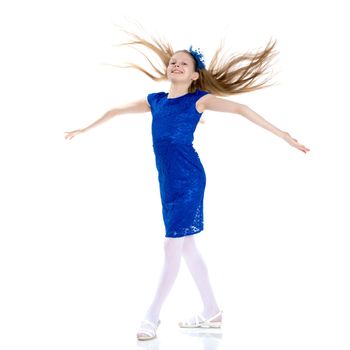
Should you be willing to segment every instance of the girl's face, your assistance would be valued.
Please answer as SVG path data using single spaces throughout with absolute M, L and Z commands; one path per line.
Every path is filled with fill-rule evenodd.
M 191 55 L 185 52 L 176 52 L 172 57 L 169 62 L 167 69 L 167 76 L 169 80 L 176 82 L 186 82 L 190 84 L 192 81 L 198 79 L 199 73 L 195 71 L 195 64 L 194 60 Z

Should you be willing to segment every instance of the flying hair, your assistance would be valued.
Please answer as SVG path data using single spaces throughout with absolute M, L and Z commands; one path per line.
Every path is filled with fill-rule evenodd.
M 224 46 L 223 41 L 221 41 L 210 62 L 205 68 L 199 70 L 199 78 L 193 81 L 189 87 L 189 92 L 194 92 L 198 89 L 204 90 L 214 95 L 221 96 L 228 96 L 258 90 L 274 84 L 268 84 L 271 80 L 272 76 L 269 68 L 271 67 L 273 58 L 279 53 L 275 49 L 277 41 L 270 39 L 264 49 L 253 52 L 223 54 Z M 152 34 L 151 39 L 147 39 L 135 33 L 120 27 L 119 28 L 128 36 L 129 40 L 115 46 L 127 46 L 136 50 L 144 56 L 151 66 L 151 71 L 137 64 L 128 61 L 126 65 L 112 65 L 121 68 L 133 68 L 142 72 L 155 81 L 161 81 L 168 80 L 166 72 L 168 66 L 171 58 L 176 52 L 187 52 L 195 62 L 189 50 L 182 50 L 174 51 L 171 45 L 167 40 L 155 37 Z M 159 68 L 140 48 L 146 49 L 156 55 L 160 61 Z

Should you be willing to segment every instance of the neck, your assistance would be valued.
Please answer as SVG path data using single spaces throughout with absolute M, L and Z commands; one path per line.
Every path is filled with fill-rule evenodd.
M 173 98 L 184 95 L 188 93 L 189 85 L 181 84 L 182 85 L 176 84 L 171 84 L 169 91 L 168 97 L 171 98 Z

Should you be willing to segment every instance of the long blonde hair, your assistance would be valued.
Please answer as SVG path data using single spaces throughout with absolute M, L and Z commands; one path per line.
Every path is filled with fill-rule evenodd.
M 207 68 L 199 70 L 199 78 L 193 81 L 189 87 L 189 92 L 193 92 L 197 89 L 205 90 L 212 94 L 219 96 L 226 96 L 253 91 L 273 85 L 274 84 L 267 84 L 271 79 L 271 75 L 259 82 L 258 78 L 267 75 L 272 59 L 279 53 L 274 50 L 277 42 L 270 39 L 268 43 L 264 49 L 253 53 L 247 52 L 243 54 L 231 54 L 226 58 L 220 55 L 223 49 L 222 41 L 216 50 L 210 63 Z M 140 52 L 148 61 L 152 67 L 152 71 L 149 71 L 137 64 L 128 62 L 127 65 L 112 65 L 121 68 L 135 68 L 142 72 L 155 81 L 168 80 L 166 72 L 168 66 L 171 58 L 175 52 L 171 46 L 168 41 L 152 36 L 152 40 L 147 40 L 139 35 L 121 28 L 131 39 L 116 46 L 128 46 L 133 48 Z M 158 56 L 161 62 L 162 68 L 157 68 L 156 66 L 146 54 L 138 49 L 139 46 L 149 49 Z M 191 53 L 187 50 L 178 50 L 177 52 L 186 52 L 192 57 Z

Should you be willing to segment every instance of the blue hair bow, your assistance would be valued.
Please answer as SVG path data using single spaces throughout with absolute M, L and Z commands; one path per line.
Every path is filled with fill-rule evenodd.
M 196 62 L 196 70 L 200 70 L 205 68 L 205 61 L 204 57 L 199 48 L 195 49 L 192 49 L 192 44 L 189 49 L 189 51 L 194 58 Z

